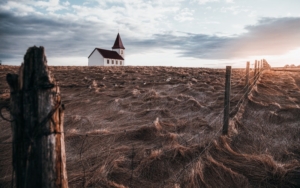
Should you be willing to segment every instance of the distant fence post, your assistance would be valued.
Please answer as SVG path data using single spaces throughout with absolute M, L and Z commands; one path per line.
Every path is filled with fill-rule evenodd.
M 246 64 L 246 74 L 245 83 L 246 91 L 248 91 L 249 87 L 249 75 L 250 63 L 249 60 Z
M 254 71 L 254 77 L 256 77 L 257 71 L 257 60 L 255 60 Z
M 68 186 L 66 167 L 66 161 L 63 124 L 64 114 L 64 108 L 61 104 L 61 100 L 59 88 L 53 78 L 48 68 L 44 48 L 35 46 L 28 49 L 24 57 L 24 64 L 22 64 L 19 71 L 19 75 L 15 74 L 7 74 L 7 81 L 10 87 L 11 92 L 10 109 L 12 119 L 13 141 L 13 166 L 15 178 L 15 184 L 11 187 L 24 188 L 38 187 L 49 188 L 67 188 Z
M 223 128 L 222 133 L 223 135 L 227 135 L 228 133 L 229 118 L 230 104 L 230 92 L 231 86 L 230 82 L 231 76 L 231 66 L 226 66 L 225 84 L 225 90 L 224 107 L 224 115 Z
M 262 70 L 262 61 L 260 61 L 260 73 Z

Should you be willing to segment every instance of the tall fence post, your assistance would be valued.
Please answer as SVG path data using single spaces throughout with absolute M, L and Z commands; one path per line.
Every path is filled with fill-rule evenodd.
M 246 71 L 245 86 L 247 92 L 249 88 L 249 75 L 250 63 L 249 60 L 246 64 Z
M 229 120 L 230 104 L 230 94 L 231 86 L 230 82 L 231 76 L 231 66 L 226 66 L 225 84 L 225 90 L 224 107 L 224 115 L 223 128 L 222 133 L 223 135 L 227 135 L 228 133 Z
M 64 114 L 64 107 L 61 103 L 60 91 L 48 68 L 44 48 L 35 46 L 28 49 L 24 57 L 24 62 L 21 66 L 18 74 L 8 74 L 6 78 L 11 90 L 10 109 L 12 119 L 13 141 L 13 164 L 15 185 L 11 187 L 24 188 L 36 187 L 51 188 L 67 188 L 68 186 L 66 167 L 66 161 L 63 124 Z

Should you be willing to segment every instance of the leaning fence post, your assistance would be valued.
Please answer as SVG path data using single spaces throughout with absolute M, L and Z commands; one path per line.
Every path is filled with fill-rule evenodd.
M 247 92 L 249 88 L 249 72 L 250 64 L 249 60 L 246 64 L 246 73 L 245 84 L 245 88 Z
M 224 107 L 224 115 L 223 128 L 222 133 L 223 135 L 227 135 L 228 133 L 229 118 L 230 102 L 230 90 L 231 86 L 230 82 L 231 76 L 231 66 L 226 66 L 225 84 L 225 90 Z
M 28 49 L 24 57 L 24 64 L 22 64 L 19 71 L 19 75 L 15 74 L 8 74 L 7 79 L 11 92 L 10 110 L 12 119 L 13 141 L 13 167 L 15 174 L 15 187 L 20 188 L 38 187 L 53 188 L 68 188 L 66 168 L 66 162 L 64 136 L 63 124 L 64 114 L 64 108 L 61 104 L 60 92 L 58 87 L 48 68 L 44 48 L 35 46 Z

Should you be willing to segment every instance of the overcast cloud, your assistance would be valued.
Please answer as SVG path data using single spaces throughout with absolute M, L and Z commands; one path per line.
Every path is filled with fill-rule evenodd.
M 270 17 L 258 17 L 255 23 L 241 26 L 241 32 L 222 35 L 222 32 L 202 33 L 182 31 L 178 29 L 171 29 L 175 23 L 182 24 L 196 22 L 196 11 L 191 7 L 182 7 L 183 0 L 175 0 L 168 2 L 155 1 L 148 3 L 141 0 L 131 0 L 123 1 L 119 0 L 107 1 L 88 1 L 84 4 L 79 5 L 65 1 L 52 0 L 48 1 L 35 1 L 31 3 L 27 1 L 8 1 L 0 4 L 0 60 L 9 64 L 20 62 L 27 48 L 34 45 L 45 47 L 47 55 L 53 57 L 87 57 L 95 47 L 110 49 L 119 30 L 126 49 L 126 54 L 131 55 L 169 49 L 177 51 L 174 56 L 216 60 L 225 59 L 244 58 L 250 56 L 262 56 L 282 54 L 300 48 L 300 16 Z M 210 10 L 215 8 L 207 7 L 208 3 L 218 3 L 222 1 L 203 0 L 189 1 Z M 218 25 L 220 21 L 206 20 L 201 23 L 208 23 Z M 235 2 L 226 0 L 221 2 L 229 5 Z

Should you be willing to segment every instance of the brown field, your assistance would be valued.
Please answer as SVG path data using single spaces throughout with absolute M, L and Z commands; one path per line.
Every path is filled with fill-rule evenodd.
M 299 72 L 269 70 L 264 72 L 247 97 L 244 97 L 245 69 L 233 69 L 232 73 L 231 114 L 229 136 L 222 136 L 222 131 L 225 70 L 221 69 L 158 67 L 50 67 L 61 89 L 62 100 L 65 105 L 65 136 L 69 187 L 159 188 L 228 187 L 300 187 L 300 76 Z M 0 187 L 10 187 L 12 178 L 11 151 L 12 142 L 10 123 L 0 119 Z M 9 103 L 9 89 L 5 79 L 7 73 L 16 73 L 19 67 L 7 66 L 0 66 L 0 106 Z M 7 111 L 3 110 L 3 116 L 10 117 Z

